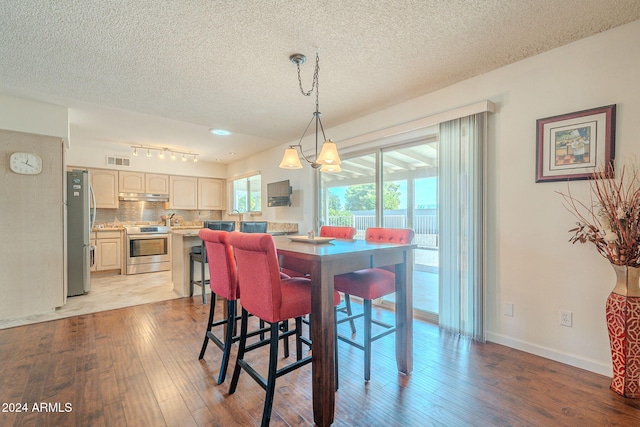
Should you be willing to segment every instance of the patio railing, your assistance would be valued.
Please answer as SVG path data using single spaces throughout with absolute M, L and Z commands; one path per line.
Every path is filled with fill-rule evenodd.
M 415 232 L 414 242 L 421 248 L 438 249 L 438 221 L 436 215 L 415 215 L 413 219 L 413 228 Z M 367 228 L 376 226 L 376 222 L 375 215 L 351 215 L 347 216 L 329 216 L 327 219 L 327 225 L 338 226 L 348 226 L 355 227 L 357 231 L 356 239 L 362 239 Z M 406 228 L 408 223 L 406 215 L 384 215 L 384 223 L 386 227 L 393 228 Z

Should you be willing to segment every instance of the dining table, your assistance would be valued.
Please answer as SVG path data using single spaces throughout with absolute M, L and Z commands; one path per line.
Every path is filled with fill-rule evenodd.
M 411 373 L 413 368 L 413 326 L 412 319 L 413 288 L 412 284 L 414 244 L 384 243 L 361 240 L 326 239 L 318 240 L 287 236 L 276 236 L 274 238 L 281 268 L 309 273 L 311 282 L 311 336 L 313 348 L 312 369 L 312 388 L 314 421 L 317 426 L 329 426 L 334 422 L 335 400 L 335 392 L 334 313 L 334 292 L 333 277 L 337 275 L 374 267 L 395 266 L 395 318 L 396 322 L 395 343 L 397 369 L 401 373 L 407 375 Z

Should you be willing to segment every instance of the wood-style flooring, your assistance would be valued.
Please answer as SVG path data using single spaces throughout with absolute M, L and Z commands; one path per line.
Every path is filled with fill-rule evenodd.
M 221 353 L 211 343 L 204 360 L 198 360 L 209 308 L 195 298 L 182 298 L 0 330 L 0 426 L 142 426 L 246 426 L 259 425 L 265 392 L 243 372 L 235 395 L 228 395 L 230 374 L 221 386 L 216 383 Z M 336 396 L 335 426 L 640 426 L 640 401 L 620 397 L 609 389 L 609 378 L 492 343 L 481 344 L 447 334 L 432 324 L 417 320 L 414 324 L 414 372 L 408 376 L 399 375 L 395 368 L 393 335 L 374 342 L 371 382 L 363 382 L 362 352 L 341 342 L 339 346 L 340 388 Z M 271 426 L 312 426 L 311 369 L 309 365 L 278 379 Z M 252 362 L 266 370 L 267 350 L 252 352 Z M 389 313 L 378 310 L 378 315 L 390 317 Z M 230 375 L 235 359 L 235 353 L 231 358 Z

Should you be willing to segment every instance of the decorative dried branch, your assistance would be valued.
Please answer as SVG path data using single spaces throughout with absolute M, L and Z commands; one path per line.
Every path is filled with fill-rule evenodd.
M 578 219 L 577 226 L 569 231 L 572 235 L 569 241 L 573 243 L 593 243 L 600 254 L 616 265 L 640 266 L 640 171 L 636 164 L 621 167 L 618 179 L 606 173 L 604 168 L 597 170 L 590 181 L 590 198 L 589 205 L 573 197 L 568 184 L 567 193 L 558 192 L 564 199 L 564 207 Z

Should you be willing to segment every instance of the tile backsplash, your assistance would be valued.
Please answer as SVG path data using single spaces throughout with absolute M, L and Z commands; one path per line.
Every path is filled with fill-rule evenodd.
M 185 223 L 209 220 L 209 219 L 216 220 L 222 219 L 222 211 L 196 210 L 174 210 L 165 208 L 165 202 L 119 201 L 119 209 L 96 209 L 96 223 L 123 223 L 138 222 L 161 223 L 161 216 L 169 215 L 175 212 L 175 218 L 180 218 Z

